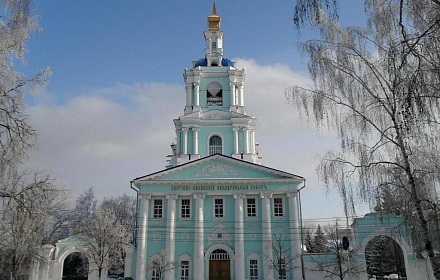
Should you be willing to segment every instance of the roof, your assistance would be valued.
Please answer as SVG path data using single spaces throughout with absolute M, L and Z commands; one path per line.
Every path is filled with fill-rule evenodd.
M 198 66 L 204 67 L 208 66 L 207 63 L 207 59 L 205 58 L 201 58 L 195 62 L 193 68 L 200 67 Z M 222 58 L 221 65 L 222 66 L 229 66 L 234 67 L 234 63 L 230 60 L 226 58 Z

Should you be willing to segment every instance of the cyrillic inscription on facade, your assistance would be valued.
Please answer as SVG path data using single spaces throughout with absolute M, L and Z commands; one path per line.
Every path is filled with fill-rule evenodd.
M 196 191 L 238 191 L 267 190 L 267 189 L 266 185 L 253 184 L 251 185 L 226 185 L 228 186 L 222 185 L 211 185 L 189 186 L 171 186 L 170 189 L 172 191 L 179 191 L 183 192 Z

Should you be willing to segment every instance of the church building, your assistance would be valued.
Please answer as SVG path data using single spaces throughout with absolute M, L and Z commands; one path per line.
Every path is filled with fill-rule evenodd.
M 184 69 L 186 102 L 183 115 L 174 119 L 176 142 L 171 145 L 172 151 L 165 169 L 151 174 L 139 177 L 131 181 L 131 188 L 137 191 L 138 207 L 136 242 L 127 252 L 125 270 L 125 279 L 180 280 L 194 280 L 216 279 L 241 280 L 302 279 L 300 220 L 300 202 L 299 193 L 306 183 L 303 177 L 261 165 L 256 138 L 256 118 L 245 114 L 245 69 L 237 69 L 232 61 L 224 56 L 223 33 L 220 29 L 221 18 L 217 15 L 215 3 L 208 19 L 208 29 L 204 31 L 205 45 L 205 56 L 194 62 L 191 69 Z

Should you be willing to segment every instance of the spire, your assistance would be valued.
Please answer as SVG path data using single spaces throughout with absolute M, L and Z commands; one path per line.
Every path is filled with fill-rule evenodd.
M 212 15 L 217 15 L 216 7 L 216 3 L 215 0 L 214 0 L 212 12 Z
M 213 6 L 212 13 L 209 17 L 208 15 L 208 25 L 209 31 L 219 31 L 220 27 L 221 19 L 221 17 L 217 15 L 216 7 L 216 3 L 215 0 L 214 1 Z

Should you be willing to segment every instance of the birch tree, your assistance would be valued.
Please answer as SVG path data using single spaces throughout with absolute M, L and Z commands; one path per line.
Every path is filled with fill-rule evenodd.
M 129 237 L 127 231 L 118 221 L 115 215 L 108 211 L 97 210 L 83 225 L 82 247 L 83 245 L 86 249 L 87 255 L 90 263 L 94 263 L 97 267 L 99 279 L 104 279 L 108 276 L 101 273 L 107 268 L 108 269 L 119 262 L 121 262 L 121 251 L 128 242 Z
M 19 200 L 9 197 L 0 198 L 0 273 L 0 279 L 16 279 L 19 274 L 26 274 L 31 263 L 40 260 L 40 247 L 44 239 L 49 239 L 51 233 L 56 231 L 60 224 L 58 221 L 52 221 L 48 223 L 57 211 L 62 208 L 68 195 L 66 191 L 56 185 L 55 181 L 46 176 L 35 175 L 30 179 L 22 175 L 11 181 L 12 187 L 19 197 Z
M 50 73 L 48 69 L 42 71 L 32 77 L 27 77 L 17 70 L 16 65 L 25 63 L 24 55 L 26 51 L 25 45 L 30 33 L 36 29 L 37 25 L 35 19 L 30 13 L 31 0 L 2 0 L 0 3 L 0 164 L 0 175 L 4 175 L 10 165 L 14 165 L 25 157 L 27 149 L 35 145 L 36 132 L 29 122 L 24 98 L 24 94 L 33 90 L 45 84 Z M 8 190 L 0 189 L 0 194 L 8 194 Z
M 324 278 L 335 279 L 341 280 L 346 279 L 356 278 L 356 275 L 363 273 L 362 266 L 358 264 L 355 258 L 356 253 L 351 247 L 347 250 L 343 249 L 342 239 L 344 235 L 349 235 L 349 231 L 338 228 L 337 222 L 335 225 L 329 225 L 324 229 L 327 240 L 327 247 L 325 252 L 321 252 L 310 256 L 315 261 L 315 267 L 310 270 L 323 273 Z
M 286 95 L 302 114 L 312 119 L 320 129 L 327 128 L 336 130 L 341 142 L 341 150 L 328 152 L 317 168 L 321 180 L 328 188 L 335 187 L 342 197 L 347 215 L 354 212 L 357 201 L 373 201 L 383 189 L 397 187 L 407 194 L 407 200 L 402 202 L 410 213 L 414 213 L 422 233 L 421 239 L 430 258 L 436 279 L 440 279 L 440 264 L 435 258 L 431 231 L 428 225 L 426 214 L 427 205 L 436 203 L 435 191 L 429 190 L 437 180 L 439 173 L 438 159 L 439 153 L 439 101 L 440 55 L 438 51 L 440 44 L 440 2 L 436 0 L 364 0 L 367 21 L 364 27 L 341 27 L 338 21 L 336 0 L 298 0 L 294 20 L 299 28 L 308 21 L 320 32 L 320 39 L 308 41 L 300 46 L 309 59 L 309 71 L 314 84 L 313 88 L 292 87 L 286 91 Z
M 265 254 L 265 258 L 267 262 L 267 267 L 272 270 L 276 271 L 277 275 L 277 279 L 287 279 L 288 273 L 296 268 L 294 265 L 295 258 L 301 258 L 301 256 L 292 256 L 291 252 L 290 241 L 289 236 L 282 232 L 278 232 L 280 233 L 275 234 L 272 243 L 272 248 L 268 251 L 272 252 L 272 255 Z
M 147 265 L 146 270 L 150 272 L 152 277 L 152 279 L 160 279 L 160 280 L 164 279 L 165 273 L 168 271 L 174 270 L 174 269 L 178 268 L 178 264 L 176 261 L 172 260 L 169 259 L 169 255 L 167 251 L 166 250 L 162 250 L 157 254 L 153 255 L 152 259 L 151 260 Z

